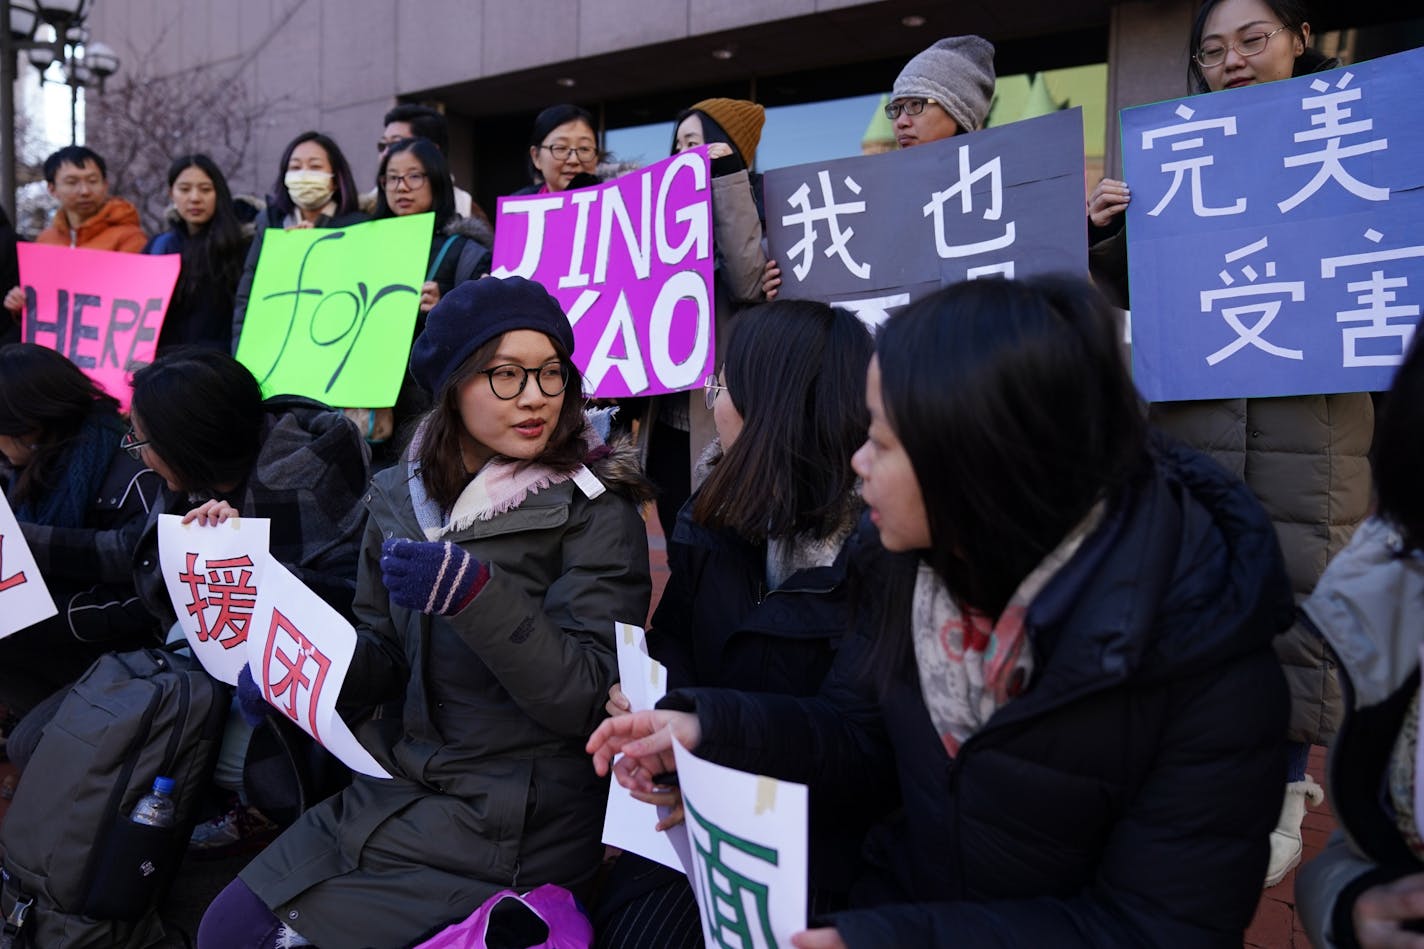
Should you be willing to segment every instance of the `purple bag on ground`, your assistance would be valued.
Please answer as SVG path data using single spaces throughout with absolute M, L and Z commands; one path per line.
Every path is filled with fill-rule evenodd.
M 510 890 L 501 891 L 488 899 L 466 920 L 449 926 L 414 949 L 590 949 L 593 941 L 593 927 L 569 890 L 547 883 L 521 896 Z

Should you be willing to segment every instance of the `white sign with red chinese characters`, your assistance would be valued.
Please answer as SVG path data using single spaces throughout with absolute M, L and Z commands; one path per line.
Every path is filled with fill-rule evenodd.
M 248 640 L 248 657 L 255 679 L 265 699 L 356 772 L 379 778 L 391 777 L 354 736 L 336 710 L 336 702 L 354 654 L 358 634 L 348 621 L 268 554 Z
M 158 528 L 160 564 L 166 585 L 180 625 L 194 654 L 213 677 L 235 686 L 241 669 L 250 661 L 247 644 L 263 566 L 269 549 L 270 523 L 269 519 L 234 517 L 217 526 L 204 527 L 194 522 L 183 524 L 179 515 L 161 515 Z
M 0 492 L 0 638 L 22 630 L 40 621 L 56 615 L 58 611 L 38 569 L 37 565 L 4 494 Z

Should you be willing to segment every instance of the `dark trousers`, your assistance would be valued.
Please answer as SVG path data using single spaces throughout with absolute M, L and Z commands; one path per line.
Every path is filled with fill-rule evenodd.
M 241 879 L 234 879 L 210 904 L 201 921 L 197 941 L 198 949 L 274 949 L 283 924 Z

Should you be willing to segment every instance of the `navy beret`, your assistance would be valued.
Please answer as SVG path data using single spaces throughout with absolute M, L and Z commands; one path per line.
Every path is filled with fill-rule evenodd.
M 572 328 L 559 304 L 539 283 L 517 276 L 501 278 L 491 276 L 461 283 L 444 295 L 428 315 L 423 333 L 415 340 L 410 357 L 410 368 L 417 382 L 433 395 L 438 394 L 445 381 L 480 347 L 508 331 L 526 329 L 540 332 L 556 340 L 569 355 L 573 353 L 575 342 Z

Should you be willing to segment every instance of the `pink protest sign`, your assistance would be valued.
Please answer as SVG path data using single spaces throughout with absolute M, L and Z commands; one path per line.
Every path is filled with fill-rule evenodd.
M 574 359 L 584 376 L 586 393 L 603 397 L 652 395 L 696 388 L 714 368 L 713 265 L 710 169 L 704 148 L 685 152 L 600 186 L 565 192 L 499 199 L 493 262 L 495 276 L 517 275 L 538 281 L 561 303 L 574 329 L 576 344 Z
M 180 269 L 179 255 L 144 255 L 23 243 L 17 246 L 21 280 L 24 291 L 23 339 L 60 351 L 121 402 L 122 409 L 127 410 L 131 392 L 128 375 L 153 360 L 157 339 Z

